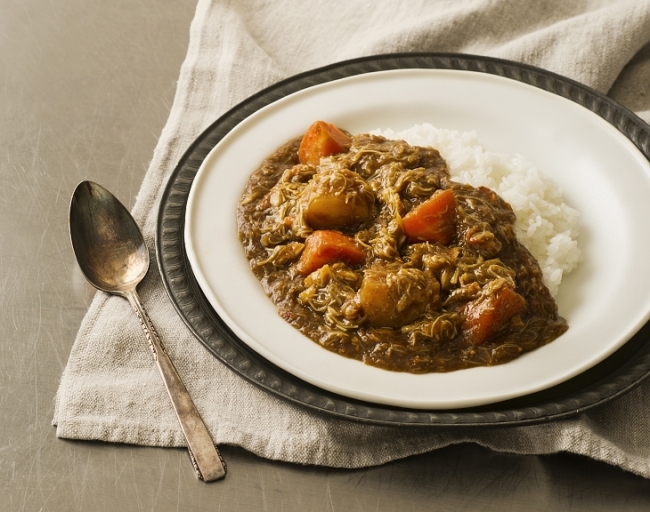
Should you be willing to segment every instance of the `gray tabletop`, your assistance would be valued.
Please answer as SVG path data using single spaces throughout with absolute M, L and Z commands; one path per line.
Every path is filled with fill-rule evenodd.
M 348 470 L 301 466 L 264 460 L 235 447 L 221 447 L 230 470 L 226 480 L 210 484 L 198 482 L 190 468 L 186 451 L 58 440 L 51 425 L 56 389 L 80 323 L 92 295 L 76 267 L 67 232 L 68 203 L 76 183 L 87 178 L 102 183 L 131 207 L 169 111 L 179 70 L 186 51 L 195 1 L 143 0 L 127 2 L 100 2 L 96 0 L 0 0 L 0 75 L 2 95 L 0 122 L 0 411 L 0 511 L 174 511 L 178 510 L 281 511 L 560 510 L 648 510 L 650 506 L 650 481 L 588 459 L 568 455 L 518 456 L 495 453 L 475 445 L 462 445 L 368 469 Z

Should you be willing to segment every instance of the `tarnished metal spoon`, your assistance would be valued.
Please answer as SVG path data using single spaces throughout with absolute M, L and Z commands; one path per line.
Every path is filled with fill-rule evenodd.
M 119 295 L 127 299 L 139 317 L 186 439 L 193 465 L 199 479 L 206 481 L 218 480 L 226 475 L 226 467 L 203 421 L 179 375 L 165 350 L 163 345 L 139 299 L 136 288 L 147 272 L 149 265 L 149 253 L 140 230 L 130 213 L 108 190 L 93 182 L 83 180 L 75 190 L 70 204 L 69 221 L 70 235 L 73 248 L 82 271 L 91 284 L 102 291 Z

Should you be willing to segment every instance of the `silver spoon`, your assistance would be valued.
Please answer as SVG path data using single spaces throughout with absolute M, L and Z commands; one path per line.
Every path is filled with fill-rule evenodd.
M 139 299 L 136 288 L 149 269 L 149 253 L 140 230 L 130 213 L 108 190 L 93 182 L 83 181 L 75 189 L 70 206 L 69 219 L 70 237 L 75 254 L 82 271 L 90 283 L 100 290 L 125 297 L 138 315 L 188 444 L 189 453 L 198 478 L 205 481 L 213 481 L 225 477 L 226 467 L 201 417 L 179 375 L 165 350 L 163 345 Z

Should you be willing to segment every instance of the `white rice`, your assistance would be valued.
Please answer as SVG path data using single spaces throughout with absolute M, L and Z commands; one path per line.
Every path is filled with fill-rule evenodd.
M 398 132 L 389 129 L 373 131 L 390 139 L 404 140 L 412 145 L 431 146 L 438 150 L 446 161 L 453 180 L 476 186 L 485 186 L 495 191 L 511 205 L 517 216 L 515 227 L 518 238 L 538 261 L 543 271 L 544 281 L 552 295 L 556 296 L 563 276 L 572 271 L 583 257 L 577 243 L 579 213 L 563 202 L 561 189 L 549 178 L 518 154 L 512 155 L 487 151 L 479 142 L 476 132 L 461 132 L 438 128 L 426 123 Z

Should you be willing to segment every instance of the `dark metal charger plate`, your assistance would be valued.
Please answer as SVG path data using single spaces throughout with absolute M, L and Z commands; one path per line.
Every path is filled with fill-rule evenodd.
M 334 64 L 297 75 L 261 91 L 233 108 L 207 128 L 186 151 L 170 178 L 160 205 L 156 239 L 158 265 L 168 294 L 178 313 L 199 341 L 216 357 L 241 376 L 271 393 L 312 410 L 344 419 L 376 424 L 440 427 L 527 425 L 571 417 L 617 398 L 641 383 L 650 373 L 650 324 L 646 325 L 620 349 L 604 361 L 576 377 L 552 388 L 522 397 L 485 406 L 453 410 L 413 410 L 362 402 L 328 392 L 303 381 L 267 361 L 237 338 L 210 306 L 195 279 L 186 254 L 184 243 L 185 209 L 193 180 L 202 162 L 215 145 L 239 123 L 258 110 L 290 94 L 312 86 L 356 75 L 387 70 L 419 68 L 464 70 L 492 74 L 518 81 L 562 96 L 594 112 L 619 130 L 650 160 L 650 126 L 625 108 L 603 95 L 574 81 L 538 68 L 499 59 L 461 54 L 423 53 L 408 53 L 372 56 Z

